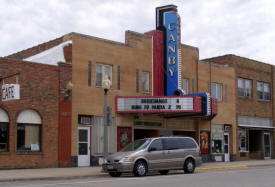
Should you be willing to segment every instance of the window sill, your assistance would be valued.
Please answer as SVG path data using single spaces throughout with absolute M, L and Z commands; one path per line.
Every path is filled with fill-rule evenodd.
M 239 151 L 239 153 L 249 153 L 249 151 Z
M 271 100 L 266 100 L 258 99 L 258 102 L 271 102 Z
M 42 155 L 43 153 L 42 152 L 32 151 L 17 151 L 16 154 L 19 155 Z
M 146 92 L 142 91 L 142 94 L 149 95 L 152 93 L 150 92 Z
M 11 153 L 8 151 L 0 151 L 0 155 L 7 155 Z
M 238 100 L 239 99 L 252 100 L 252 97 L 250 97 L 238 96 Z

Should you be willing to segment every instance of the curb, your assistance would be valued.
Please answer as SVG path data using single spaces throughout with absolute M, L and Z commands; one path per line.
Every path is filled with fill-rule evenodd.
M 246 168 L 249 166 L 245 165 L 234 165 L 230 166 L 221 166 L 215 167 L 201 168 L 196 168 L 195 171 L 200 171 L 215 170 L 220 170 L 233 169 L 237 169 Z
M 94 174 L 96 175 L 90 174 L 90 175 L 74 176 L 47 176 L 43 177 L 42 175 L 42 177 L 26 178 L 12 178 L 4 179 L 0 179 L 0 183 L 3 182 L 10 182 L 21 181 L 25 181 L 36 180 L 34 181 L 43 180 L 58 180 L 73 179 L 77 179 L 93 177 L 104 177 L 108 175 L 102 174 Z

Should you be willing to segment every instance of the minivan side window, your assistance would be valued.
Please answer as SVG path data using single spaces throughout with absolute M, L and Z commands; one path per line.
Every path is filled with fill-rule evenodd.
M 179 138 L 165 138 L 163 139 L 164 149 L 167 150 L 171 150 L 180 149 L 182 148 L 181 143 L 179 140 Z
M 164 149 L 167 150 L 184 149 L 190 149 L 197 148 L 197 146 L 196 144 L 192 139 L 188 138 L 165 138 L 164 140 L 163 138 Z
M 149 149 L 154 148 L 155 148 L 155 151 L 159 151 L 163 150 L 163 145 L 161 139 L 157 139 L 153 141 L 150 146 Z
M 185 149 L 192 149 L 197 148 L 197 146 L 195 142 L 193 142 L 195 141 L 189 138 L 183 138 L 182 141 L 184 150 Z

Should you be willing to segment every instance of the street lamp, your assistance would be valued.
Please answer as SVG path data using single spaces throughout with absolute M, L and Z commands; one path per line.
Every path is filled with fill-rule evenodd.
M 104 155 L 105 159 L 107 159 L 108 153 L 108 138 L 107 125 L 108 127 L 107 120 L 108 122 L 107 117 L 107 93 L 111 86 L 111 81 L 107 78 L 109 77 L 105 76 L 103 81 L 104 95 L 104 112 L 103 110 L 104 118 Z

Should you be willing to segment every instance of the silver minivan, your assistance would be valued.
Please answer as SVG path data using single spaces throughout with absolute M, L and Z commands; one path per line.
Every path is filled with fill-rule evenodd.
M 159 171 L 160 174 L 167 174 L 171 170 L 176 170 L 183 169 L 185 173 L 193 173 L 196 167 L 196 166 L 200 165 L 202 161 L 200 152 L 200 148 L 194 139 L 190 137 L 158 137 L 156 138 L 152 138 L 140 139 L 133 142 L 129 144 L 121 151 L 113 154 L 107 157 L 106 162 L 102 166 L 103 172 L 107 172 L 113 177 L 119 177 L 123 173 L 132 173 L 136 176 L 144 176 L 150 171 Z

